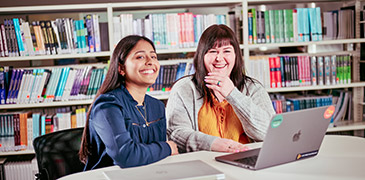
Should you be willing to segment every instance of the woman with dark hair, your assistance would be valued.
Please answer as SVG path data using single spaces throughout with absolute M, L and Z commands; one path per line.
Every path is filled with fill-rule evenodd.
M 191 76 L 184 77 L 175 83 L 170 93 L 166 108 L 168 124 L 167 132 L 169 139 L 175 142 L 180 152 L 186 152 L 202 150 L 228 152 L 236 152 L 245 150 L 246 148 L 243 144 L 255 141 L 263 141 L 271 118 L 275 113 L 270 99 L 268 94 L 260 83 L 253 79 L 245 75 L 244 63 L 238 41 L 233 31 L 225 25 L 212 25 L 203 32 L 196 51 L 193 62 L 196 72 Z
M 162 102 L 146 94 L 147 88 L 154 83 L 158 75 L 160 67 L 153 43 L 147 38 L 140 36 L 127 36 L 120 41 L 115 48 L 110 62 L 110 66 L 104 81 L 97 93 L 94 101 L 90 107 L 88 113 L 79 154 L 81 159 L 85 164 L 85 170 L 95 169 L 108 166 L 117 165 L 123 168 L 144 165 L 158 161 L 170 155 L 178 154 L 176 144 L 171 141 L 166 141 L 166 126 L 165 107 Z

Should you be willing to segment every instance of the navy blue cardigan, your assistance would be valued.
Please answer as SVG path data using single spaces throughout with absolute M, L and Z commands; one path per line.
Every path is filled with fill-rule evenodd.
M 169 146 L 166 142 L 166 126 L 165 107 L 162 102 L 148 95 L 145 96 L 144 102 L 144 106 L 137 106 L 138 103 L 133 98 L 125 87 L 121 86 L 122 87 L 101 95 L 94 102 L 90 115 L 89 123 L 90 143 L 92 147 L 88 150 L 92 153 L 89 156 L 84 170 L 88 170 L 110 166 L 117 165 L 122 168 L 139 166 L 149 164 L 163 159 L 171 154 L 171 150 Z M 145 122 L 144 116 L 147 116 L 148 123 Z

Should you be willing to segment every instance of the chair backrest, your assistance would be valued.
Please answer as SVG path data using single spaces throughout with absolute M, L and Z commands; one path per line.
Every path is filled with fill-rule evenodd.
M 34 139 L 33 144 L 38 164 L 39 173 L 37 179 L 42 179 L 51 180 L 59 178 L 66 175 L 82 171 L 85 165 L 79 160 L 78 153 L 80 147 L 83 128 L 74 128 L 72 129 L 62 130 L 40 136 Z

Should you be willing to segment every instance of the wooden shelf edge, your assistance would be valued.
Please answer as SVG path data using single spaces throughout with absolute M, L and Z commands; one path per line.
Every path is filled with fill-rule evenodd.
M 91 104 L 93 100 L 91 99 L 87 100 L 83 100 L 67 101 L 62 101 L 45 103 L 27 104 L 14 104 L 0 105 L 0 109 L 28 109 L 33 108 L 50 107 L 68 106 L 77 105 L 84 105 Z
M 327 85 L 323 86 L 306 86 L 292 87 L 274 88 L 266 88 L 267 92 L 271 93 L 278 92 L 285 92 L 300 91 L 317 90 L 328 89 L 345 88 L 361 87 L 365 87 L 365 82 L 353 82 L 355 83 L 347 84 Z
M 103 51 L 105 52 L 84 53 L 74 54 L 66 54 L 48 55 L 44 55 L 30 56 L 26 56 L 8 57 L 2 57 L 0 58 L 0 62 L 3 61 L 3 62 L 16 61 L 38 60 L 39 60 L 58 59 L 75 58 L 79 58 L 98 57 L 102 57 L 109 56 L 112 54 L 108 51 Z
M 351 43 L 358 43 L 365 42 L 365 38 L 359 38 L 357 39 L 345 39 L 327 40 L 317 41 L 299 42 L 294 42 L 278 43 L 274 43 L 256 44 L 249 44 L 243 47 L 245 47 L 251 49 L 253 49 L 263 47 L 281 47 L 300 46 L 319 45 L 342 44 Z
M 0 152 L 0 156 L 4 156 L 19 155 L 24 155 L 31 154 L 35 154 L 35 152 L 32 148 L 32 150 L 26 149 L 28 150 L 11 151 L 4 152 Z
M 52 107 L 68 106 L 79 105 L 88 105 L 92 103 L 93 101 L 93 99 L 90 99 L 86 100 L 79 100 L 61 101 L 45 103 L 24 104 L 10 104 L 0 105 L 0 110 L 5 109 L 29 109 L 33 108 Z M 146 93 L 153 97 L 160 100 L 164 100 L 168 99 L 169 94 L 168 92 L 162 93 L 164 92 L 157 92 L 154 94 Z
M 327 132 L 335 132 L 344 131 L 361 130 L 365 130 L 365 121 L 360 122 L 346 121 L 342 121 L 344 122 L 339 122 L 336 127 L 329 127 L 327 130 Z

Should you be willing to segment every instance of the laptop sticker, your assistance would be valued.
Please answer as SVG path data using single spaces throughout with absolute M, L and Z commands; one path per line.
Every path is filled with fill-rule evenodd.
M 298 160 L 304 158 L 310 157 L 314 156 L 318 154 L 318 150 L 309 152 L 303 153 L 301 153 L 297 155 L 296 160 Z
M 271 127 L 274 128 L 278 127 L 282 123 L 283 119 L 282 115 L 278 115 L 275 117 L 274 118 L 271 123 Z
M 324 118 L 327 119 L 331 118 L 334 113 L 335 109 L 335 107 L 333 106 L 329 106 L 324 113 Z

